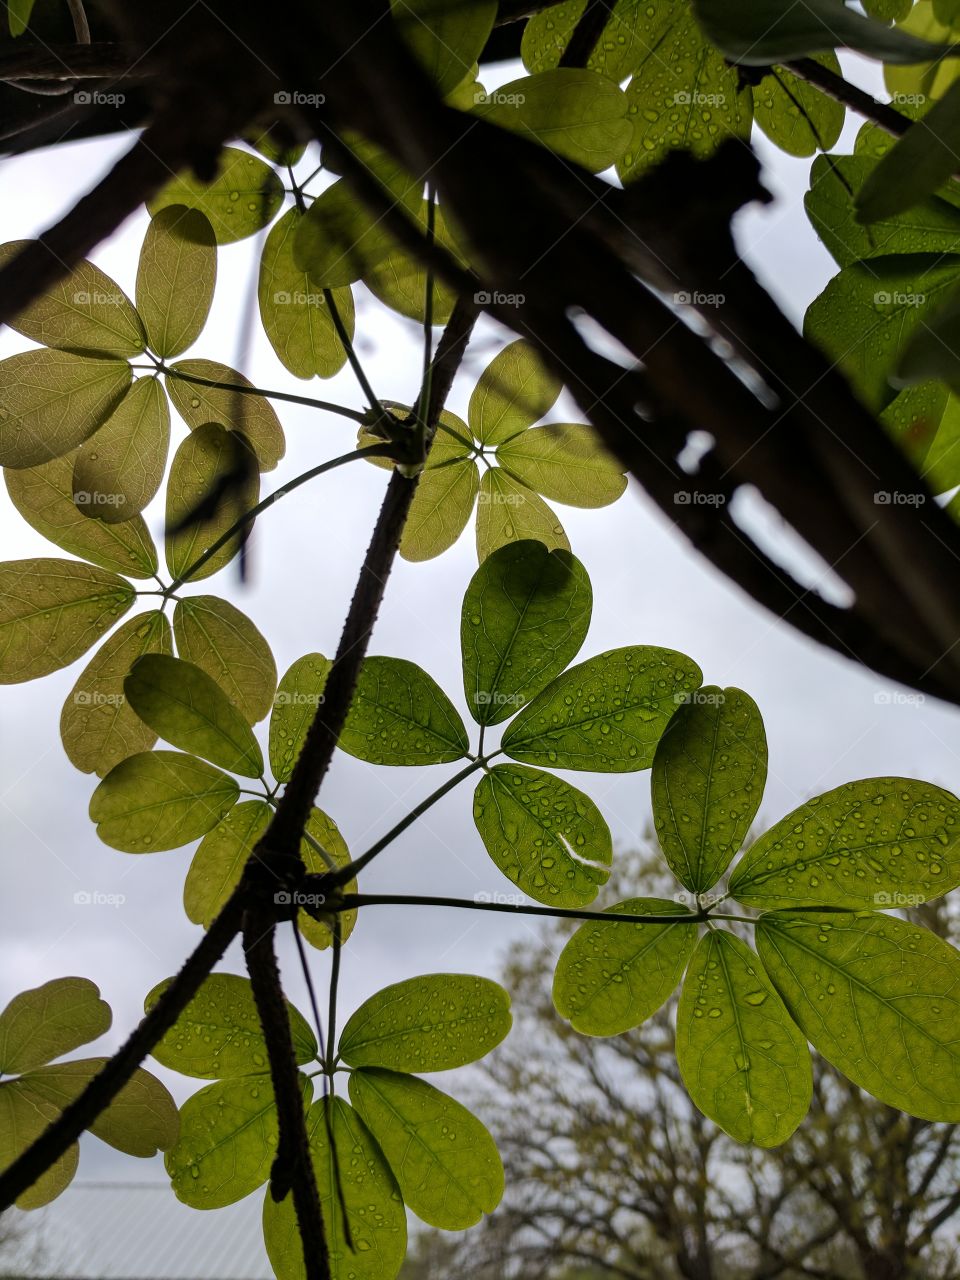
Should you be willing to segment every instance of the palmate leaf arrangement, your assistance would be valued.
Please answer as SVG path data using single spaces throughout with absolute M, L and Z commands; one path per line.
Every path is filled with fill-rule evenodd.
M 346 871 L 344 910 L 317 900 L 296 912 L 300 934 L 317 949 L 347 942 L 365 902 L 356 875 L 443 795 L 474 777 L 473 820 L 490 860 L 535 907 L 490 901 L 458 904 L 583 918 L 558 960 L 553 993 L 558 1013 L 585 1035 L 615 1036 L 641 1024 L 679 988 L 676 1056 L 693 1101 L 738 1141 L 783 1144 L 806 1114 L 812 1091 L 808 1043 L 864 1090 L 924 1120 L 960 1121 L 960 956 L 951 945 L 889 910 L 930 901 L 960 884 L 960 800 L 932 784 L 894 777 L 852 781 L 800 806 L 743 850 L 763 795 L 768 755 L 760 711 L 744 691 L 707 686 L 691 658 L 654 646 L 626 646 L 577 662 L 593 608 L 590 581 L 546 501 L 599 508 L 623 493 L 625 477 L 583 424 L 541 423 L 562 389 L 525 341 L 510 342 L 481 374 L 464 420 L 444 411 L 400 546 L 408 560 L 429 560 L 456 542 L 476 507 L 479 566 L 464 594 L 460 629 L 465 703 L 479 730 L 475 745 L 451 699 L 420 666 L 383 655 L 365 660 L 339 748 L 373 765 L 461 765 L 383 838 L 353 860 L 333 818 L 314 808 L 301 845 L 307 872 Z M 199 842 L 183 890 L 188 918 L 207 928 L 233 889 L 292 772 L 332 668 L 324 654 L 306 653 L 282 677 L 257 626 L 226 600 L 184 590 L 232 562 L 254 517 L 318 474 L 360 458 L 391 468 L 411 411 L 373 395 L 353 348 L 355 285 L 427 330 L 450 319 L 456 297 L 395 245 L 338 178 L 313 198 L 298 171 L 303 154 L 263 135 L 226 151 L 211 185 L 180 177 L 153 201 L 132 300 L 89 262 L 19 318 L 18 330 L 41 346 L 0 362 L 0 455 L 11 500 L 30 525 L 76 559 L 39 559 L 0 565 L 0 681 L 25 681 L 69 665 L 110 632 L 78 678 L 60 718 L 65 752 L 79 769 L 99 776 L 89 812 L 107 845 L 137 855 Z M 938 95 L 936 127 L 919 124 L 896 146 L 868 126 L 852 155 L 816 158 L 807 210 L 842 271 L 808 313 L 808 332 L 839 353 L 857 386 L 940 490 L 956 485 L 955 304 L 918 322 L 959 281 L 960 204 L 950 186 L 959 129 L 953 63 L 935 57 L 951 39 L 949 4 L 867 3 L 891 27 L 820 0 L 773 21 L 756 6 L 620 1 L 585 70 L 557 66 L 585 3 L 569 0 L 529 19 L 522 44 L 527 76 L 488 95 L 472 70 L 494 22 L 496 5 L 483 0 L 450 11 L 397 2 L 394 15 L 451 104 L 528 134 L 599 173 L 613 165 L 626 181 L 680 144 L 706 154 L 725 132 L 748 136 L 752 121 L 794 156 L 829 150 L 840 136 L 844 107 L 774 62 L 809 53 L 831 71 L 839 42 L 886 61 L 889 84 L 920 115 Z M 501 1159 L 482 1122 L 421 1075 L 462 1067 L 491 1051 L 510 1031 L 509 995 L 496 983 L 471 975 L 432 974 L 389 985 L 359 1007 L 324 1048 L 299 1010 L 287 1008 L 334 1277 L 394 1277 L 405 1257 L 407 1208 L 436 1228 L 466 1229 L 495 1208 L 504 1191 Z M 136 1156 L 163 1150 L 174 1193 L 196 1209 L 220 1208 L 252 1193 L 269 1180 L 279 1132 L 265 1037 L 247 978 L 215 972 L 153 1052 L 159 1064 L 207 1083 L 178 1111 L 163 1084 L 141 1068 L 92 1128 L 95 1135 Z M 7 1166 L 89 1081 L 104 1059 L 54 1061 L 107 1031 L 111 1013 L 89 980 L 66 977 L 15 997 L 0 1019 L 0 1169 Z M 236 370 L 184 354 L 201 336 L 214 293 L 218 248 L 271 225 L 261 252 L 258 298 L 262 325 L 282 365 L 298 378 L 333 377 L 349 360 L 368 399 L 363 410 L 254 387 Z M 674 899 L 635 898 L 592 912 L 613 860 L 610 830 L 592 799 L 555 771 L 630 772 L 648 769 L 659 846 L 679 885 Z M 260 475 L 283 459 L 284 433 L 269 399 L 294 401 L 354 422 L 359 446 L 259 498 Z M 434 197 L 359 139 L 353 146 L 428 234 L 468 261 Z M 264 1239 L 278 1277 L 305 1273 L 292 1197 L 279 1202 L 264 1195 Z M 77 1168 L 75 1145 L 18 1202 L 33 1208 L 60 1194 Z M 143 514 L 166 477 L 166 584 Z M 172 404 L 189 429 L 168 469 Z M 139 597 L 161 601 L 112 630 Z M 723 56 L 764 67 L 749 83 Z M 253 727 L 269 716 L 266 759 Z M 905 391 L 887 382 L 897 360 Z M 21 30 L 30 5 L 10 10 Z M 349 1104 L 334 1088 L 346 1073 Z

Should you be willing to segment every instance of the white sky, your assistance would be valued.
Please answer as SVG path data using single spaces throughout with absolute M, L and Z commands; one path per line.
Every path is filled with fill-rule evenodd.
M 659 644 L 686 652 L 701 665 L 707 682 L 743 687 L 757 700 L 765 719 L 770 749 L 770 775 L 758 822 L 768 825 L 807 797 L 854 778 L 883 774 L 914 775 L 954 790 L 958 779 L 958 718 L 948 707 L 901 698 L 904 692 L 811 643 L 765 613 L 698 559 L 632 483 L 619 504 L 597 513 L 558 508 L 574 549 L 592 577 L 595 600 L 592 627 L 580 657 L 625 644 Z M 101 845 L 85 813 L 96 779 L 78 773 L 65 758 L 58 736 L 60 706 L 89 655 L 64 672 L 1 692 L 0 809 L 4 887 L 0 908 L 0 1007 L 19 990 L 71 974 L 93 978 L 115 1010 L 114 1029 L 92 1053 L 114 1046 L 138 1018 L 145 993 L 175 970 L 200 936 L 181 911 L 181 891 L 193 848 L 136 857 Z M 298 491 L 260 519 L 251 547 L 249 583 L 240 587 L 231 568 L 195 588 L 224 595 L 249 614 L 271 641 L 280 671 L 305 651 L 333 652 L 386 477 L 381 470 L 357 463 Z M 387 982 L 429 971 L 472 971 L 496 976 L 504 945 L 532 927 L 501 916 L 379 907 L 364 914 L 344 954 L 340 1022 L 361 1000 Z M 457 546 L 438 560 L 417 566 L 398 561 L 370 651 L 416 660 L 440 681 L 468 722 L 459 672 L 459 603 L 476 563 L 471 524 Z M 801 203 L 810 162 L 791 160 L 759 141 L 775 206 L 741 214 L 737 235 L 746 255 L 796 321 L 835 269 L 806 222 Z M 487 857 L 472 821 L 469 781 L 394 844 L 363 879 L 363 889 L 463 895 L 511 888 Z M 129 143 L 127 138 L 82 143 L 5 162 L 0 241 L 33 236 L 58 217 Z M 367 765 L 339 753 L 320 797 L 356 855 L 458 767 L 395 769 Z M 359 348 L 379 396 L 409 403 L 415 391 L 420 355 L 418 328 L 386 312 L 358 287 Z M 192 355 L 236 362 L 237 318 L 248 303 L 259 237 L 221 250 L 214 312 Z M 277 403 L 288 441 L 287 457 L 262 486 L 269 492 L 318 461 L 353 447 L 353 427 L 344 419 Z M 649 772 L 621 775 L 566 775 L 598 802 L 621 848 L 637 840 L 649 823 Z M 261 332 L 245 373 L 261 385 L 362 406 L 348 369 L 329 382 L 302 383 L 285 373 Z M 148 216 L 132 217 L 93 257 L 132 297 L 138 252 Z M 119 1157 L 92 1139 L 85 1142 L 80 1176 L 163 1177 L 159 1164 Z M 0 490 L 4 558 L 64 554 L 28 528 Z M 462 414 L 478 372 L 493 352 L 494 326 L 486 325 L 449 404 Z M 281 959 L 292 996 L 306 1012 L 292 946 L 284 936 Z M 126 896 L 122 907 L 75 906 L 74 893 L 85 889 Z M 31 345 L 8 330 L 0 334 L 0 356 Z M 162 504 L 154 503 L 146 517 L 158 544 L 162 539 Z M 314 953 L 314 979 L 324 989 L 328 959 Z M 236 947 L 224 967 L 243 972 Z M 553 421 L 573 417 L 569 404 L 551 413 Z M 175 1077 L 174 1089 L 181 1098 L 194 1087 Z M 174 415 L 176 441 L 187 431 Z

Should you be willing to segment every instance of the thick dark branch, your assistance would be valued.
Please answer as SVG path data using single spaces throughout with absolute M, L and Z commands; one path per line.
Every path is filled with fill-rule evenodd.
M 559 67 L 585 67 L 599 40 L 614 8 L 616 0 L 587 0 L 586 6 L 559 61 Z
M 243 937 L 246 960 L 256 1004 L 266 1043 L 278 1116 L 279 1142 L 270 1177 L 270 1194 L 275 1201 L 281 1201 L 292 1191 L 303 1250 L 306 1280 L 329 1280 L 330 1273 L 328 1249 L 306 1124 L 300 1078 L 275 950 L 275 925 L 272 913 L 252 905 L 244 917 Z

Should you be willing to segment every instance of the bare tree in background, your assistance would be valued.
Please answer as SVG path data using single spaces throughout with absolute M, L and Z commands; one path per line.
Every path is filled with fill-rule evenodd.
M 792 1140 L 777 1150 L 749 1149 L 734 1142 L 695 1109 L 680 1082 L 674 1049 L 672 1003 L 637 1031 L 608 1039 L 582 1037 L 556 1014 L 549 997 L 552 966 L 570 930 L 558 927 L 548 935 L 550 947 L 531 941 L 511 950 L 503 979 L 514 999 L 516 1031 L 479 1072 L 476 1086 L 507 1167 L 507 1196 L 497 1215 L 459 1240 L 440 1233 L 425 1233 L 408 1260 L 404 1280 L 435 1280 L 452 1275 L 470 1280 L 772 1280 L 897 1280 L 901 1277 L 952 1280 L 960 1274 L 957 1220 L 960 1198 L 960 1134 L 957 1125 L 927 1123 L 889 1108 L 853 1086 L 815 1055 L 813 1106 Z M 672 891 L 647 855 L 621 856 L 609 902 L 631 893 L 662 894 Z M 923 923 L 946 937 L 957 925 L 943 905 L 923 908 Z

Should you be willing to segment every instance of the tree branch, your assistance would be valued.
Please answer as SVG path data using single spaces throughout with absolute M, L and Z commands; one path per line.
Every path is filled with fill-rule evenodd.
M 889 104 L 880 102 L 871 95 L 813 58 L 801 58 L 781 64 L 784 68 L 800 78 L 812 84 L 837 101 L 864 117 L 871 120 L 893 137 L 901 137 L 915 122 Z
M 596 46 L 613 11 L 616 0 L 588 0 L 559 61 L 559 67 L 585 67 Z

